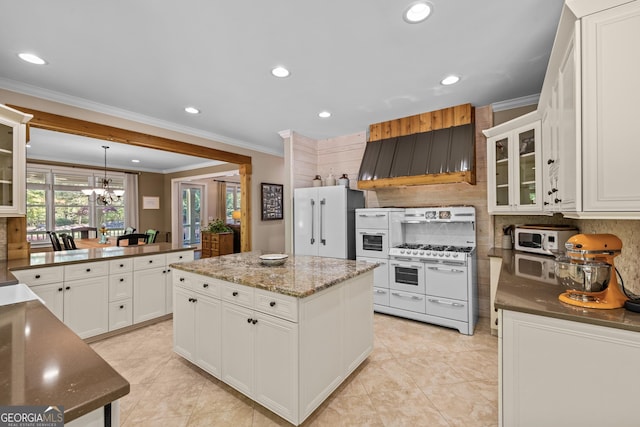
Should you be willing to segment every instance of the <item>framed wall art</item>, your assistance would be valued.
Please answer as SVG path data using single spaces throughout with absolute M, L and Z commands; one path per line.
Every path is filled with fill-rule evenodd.
M 262 183 L 261 186 L 262 214 L 262 220 L 279 220 L 283 219 L 283 185 L 279 184 Z

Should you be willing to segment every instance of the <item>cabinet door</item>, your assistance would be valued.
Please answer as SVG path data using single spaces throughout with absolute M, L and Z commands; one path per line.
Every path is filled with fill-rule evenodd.
M 297 255 L 318 255 L 319 238 L 318 234 L 319 224 L 318 208 L 319 204 L 318 196 L 318 192 L 316 188 L 300 188 L 294 190 L 294 253 Z
M 319 238 L 318 255 L 324 257 L 347 258 L 347 206 L 346 191 L 345 187 L 339 186 L 323 187 L 318 189 L 318 199 L 319 197 L 318 212 L 319 217 L 318 224 L 319 228 L 318 233 Z
M 173 337 L 174 351 L 184 357 L 191 361 L 195 361 L 195 309 L 193 293 L 189 291 L 185 290 L 180 287 L 175 287 L 174 291 L 175 313 L 173 319 Z
M 583 108 L 583 211 L 640 211 L 640 186 L 636 185 L 638 174 L 638 159 L 640 155 L 636 126 L 637 120 L 637 101 L 640 96 L 640 80 L 636 74 L 640 66 L 640 57 L 632 52 L 637 48 L 635 44 L 640 38 L 640 3 L 635 1 L 588 16 L 582 19 L 583 42 L 582 46 Z
M 253 399 L 287 419 L 297 419 L 298 373 L 298 324 L 260 313 L 255 313 L 253 317 L 258 322 L 253 326 L 255 330 L 255 386 Z
M 511 176 L 511 149 L 510 134 L 490 138 L 487 140 L 488 184 L 488 207 L 490 212 L 507 212 L 512 210 L 511 190 L 510 186 L 513 178 Z
M 256 327 L 252 322 L 255 318 L 252 310 L 230 303 L 222 303 L 222 332 L 221 336 L 222 366 L 222 380 L 247 396 L 251 396 L 253 391 L 254 332 Z
M 133 315 L 133 322 L 137 323 L 164 315 L 166 310 L 166 275 L 164 266 L 159 268 L 153 268 L 134 272 L 133 297 L 134 306 Z
M 30 286 L 31 290 L 42 299 L 47 308 L 62 321 L 64 321 L 64 313 L 63 309 L 64 305 L 64 286 L 62 282 L 50 284 L 34 286 Z
M 533 124 L 516 129 L 513 134 L 512 154 L 516 161 L 513 166 L 514 170 L 513 179 L 514 203 L 518 211 L 541 211 L 542 202 L 540 193 L 541 173 L 541 167 L 537 167 L 541 164 L 540 129 L 540 122 L 538 121 Z
M 25 195 L 26 187 L 25 179 L 26 159 L 25 143 L 26 137 L 26 124 L 32 116 L 24 114 L 0 104 L 0 107 L 0 144 L 0 216 L 17 216 L 24 215 L 26 210 L 26 199 Z
M 65 282 L 64 299 L 64 323 L 82 338 L 85 338 L 108 332 L 109 323 L 108 322 L 108 277 L 96 277 L 87 279 Z
M 217 378 L 220 378 L 221 358 L 221 303 L 219 300 L 196 294 L 195 311 L 195 333 L 196 357 L 195 362 L 197 365 Z

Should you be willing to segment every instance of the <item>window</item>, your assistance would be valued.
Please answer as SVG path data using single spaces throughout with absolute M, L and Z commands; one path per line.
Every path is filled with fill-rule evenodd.
M 232 216 L 233 211 L 240 210 L 241 186 L 239 183 L 231 183 L 227 182 L 226 187 L 226 223 L 234 223 Z
M 104 172 L 97 171 L 62 168 L 49 169 L 27 166 L 27 240 L 35 246 L 50 244 L 46 231 L 67 232 L 80 227 L 100 227 L 103 223 L 112 235 L 120 235 L 124 229 L 125 219 L 125 203 L 124 198 L 108 206 L 96 206 L 94 193 L 87 197 L 81 190 L 100 187 Z M 107 176 L 111 179 L 110 188 L 115 189 L 124 189 L 124 173 L 114 173 Z

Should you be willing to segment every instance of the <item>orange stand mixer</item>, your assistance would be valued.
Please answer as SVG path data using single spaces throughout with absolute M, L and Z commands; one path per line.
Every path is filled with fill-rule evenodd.
M 569 238 L 565 245 L 567 256 L 556 258 L 556 275 L 560 283 L 566 286 L 570 289 L 559 296 L 560 301 L 576 306 L 600 309 L 611 309 L 624 307 L 628 299 L 618 283 L 614 260 L 621 252 L 622 242 L 617 236 L 610 234 L 578 234 Z

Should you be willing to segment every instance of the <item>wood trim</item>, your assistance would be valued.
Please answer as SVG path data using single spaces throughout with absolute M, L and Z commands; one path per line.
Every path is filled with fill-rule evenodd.
M 425 132 L 473 123 L 475 112 L 474 107 L 470 104 L 464 104 L 439 110 L 419 114 L 385 122 L 373 124 L 369 126 L 369 142 L 400 136 L 402 136 Z
M 34 116 L 30 123 L 32 127 L 67 133 L 111 141 L 125 144 L 177 153 L 238 164 L 251 164 L 251 157 L 216 149 L 143 133 L 68 117 L 17 106 L 9 105 L 10 107 Z
M 463 172 L 459 172 L 439 174 L 434 174 L 388 178 L 372 180 L 358 181 L 357 186 L 358 190 L 369 190 L 379 188 L 385 188 L 403 186 L 425 185 L 436 184 L 442 184 L 466 182 L 472 185 L 476 185 L 475 171 L 467 171 Z
M 251 251 L 251 175 L 252 171 L 251 162 L 251 157 L 157 136 L 95 123 L 18 106 L 8 106 L 34 116 L 30 123 L 33 127 L 95 138 L 148 148 L 188 155 L 238 164 L 241 177 L 241 210 L 242 214 L 241 221 L 241 252 Z M 26 227 L 23 235 L 19 237 L 19 242 L 26 242 Z

